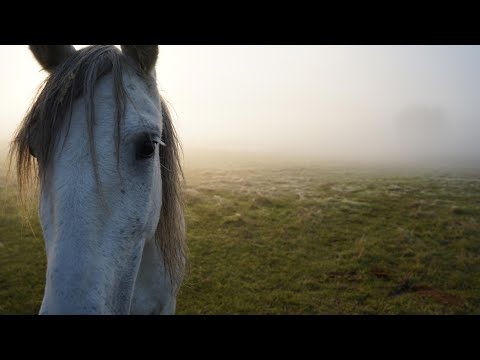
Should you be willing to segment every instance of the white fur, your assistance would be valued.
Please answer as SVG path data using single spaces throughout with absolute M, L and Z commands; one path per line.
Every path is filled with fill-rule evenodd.
M 97 81 L 95 91 L 95 120 L 94 135 L 98 170 L 104 202 L 97 191 L 89 147 L 83 99 L 78 99 L 73 106 L 73 115 L 65 146 L 61 147 L 67 128 L 63 133 L 57 146 L 45 181 L 41 184 L 40 215 L 46 246 L 48 264 L 45 291 L 40 314 L 173 314 L 175 310 L 175 297 L 176 289 L 172 289 L 166 276 L 162 258 L 154 242 L 154 234 L 161 215 L 162 195 L 161 170 L 158 157 L 158 146 L 154 158 L 139 160 L 135 159 L 135 142 L 140 134 L 147 132 L 157 133 L 160 141 L 162 122 L 162 114 L 158 97 L 154 96 L 140 77 L 126 67 L 124 73 L 125 88 L 128 93 L 124 123 L 122 124 L 120 150 L 120 174 L 117 169 L 114 136 L 115 127 L 112 76 L 108 74 Z

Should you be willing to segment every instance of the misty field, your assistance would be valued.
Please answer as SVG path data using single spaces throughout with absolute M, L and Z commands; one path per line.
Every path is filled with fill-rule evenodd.
M 343 167 L 333 164 L 244 163 L 239 165 L 211 164 L 200 166 L 187 163 L 186 210 L 190 253 L 189 270 L 177 302 L 177 314 L 480 314 L 480 171 L 426 170 L 404 171 L 371 167 Z M 28 216 L 18 211 L 14 185 L 7 186 L 3 176 L 0 182 L 0 314 L 35 314 L 39 310 L 43 292 L 45 268 L 44 247 L 35 207 Z

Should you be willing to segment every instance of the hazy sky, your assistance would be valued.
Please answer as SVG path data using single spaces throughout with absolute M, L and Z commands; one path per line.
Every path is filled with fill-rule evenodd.
M 185 148 L 233 149 L 253 151 L 257 150 L 318 156 L 374 157 L 395 154 L 425 155 L 480 154 L 480 142 L 477 138 L 480 130 L 480 46 L 160 46 L 160 56 L 157 68 L 159 86 L 162 94 L 175 109 L 177 128 Z M 22 118 L 37 87 L 45 76 L 25 45 L 13 46 L 0 46 L 0 139 L 9 139 Z

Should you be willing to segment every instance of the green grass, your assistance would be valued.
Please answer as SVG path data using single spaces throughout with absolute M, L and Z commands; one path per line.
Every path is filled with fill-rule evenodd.
M 269 167 L 244 165 L 240 168 L 222 166 L 212 167 L 187 166 L 187 221 L 190 252 L 190 269 L 177 300 L 177 313 L 182 314 L 480 314 L 480 172 L 436 171 L 383 171 L 370 168 L 343 168 L 331 165 L 304 166 L 275 164 Z M 44 246 L 35 210 L 30 216 L 30 226 L 18 212 L 14 188 L 7 189 L 4 182 L 0 182 L 0 314 L 32 314 L 38 311 L 43 293 L 45 266 Z
M 15 187 L 6 184 L 3 178 L 0 182 L 0 314 L 32 314 L 37 313 L 40 307 L 44 288 L 46 261 L 44 251 L 44 243 L 38 220 L 35 212 L 26 214 L 24 210 L 20 211 Z

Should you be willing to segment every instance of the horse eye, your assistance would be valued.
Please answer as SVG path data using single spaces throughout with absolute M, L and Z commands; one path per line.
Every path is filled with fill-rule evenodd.
M 156 147 L 158 143 L 159 142 L 148 140 L 144 140 L 146 141 L 141 141 L 137 146 L 137 152 L 136 150 L 137 159 L 147 159 L 153 156 L 155 152 Z

